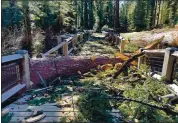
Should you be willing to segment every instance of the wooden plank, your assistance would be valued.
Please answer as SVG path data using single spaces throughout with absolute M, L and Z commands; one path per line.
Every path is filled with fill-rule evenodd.
M 121 40 L 120 47 L 120 53 L 124 53 L 125 41 L 126 40 Z
M 31 87 L 30 75 L 29 62 L 29 56 L 27 52 L 25 55 L 24 53 L 24 58 L 22 63 L 23 65 L 24 71 L 23 78 L 23 82 L 26 83 L 27 90 L 28 89 L 32 88 Z
M 73 50 L 73 48 L 71 48 L 68 52 L 69 55 Z
M 58 122 L 62 121 L 60 119 L 64 116 L 60 116 L 56 117 L 46 117 L 38 121 L 38 122 L 43 123 L 57 122 Z M 23 117 L 12 117 L 11 121 L 9 122 L 16 122 L 14 123 L 20 122 L 25 118 Z M 71 116 L 71 117 L 68 118 L 75 118 Z
M 71 112 L 42 112 L 48 117 L 52 117 L 65 116 L 74 116 L 74 114 L 71 110 Z M 27 117 L 32 115 L 34 113 L 32 112 L 9 112 L 14 114 L 12 115 L 15 117 Z
M 12 61 L 20 59 L 24 58 L 23 57 L 23 55 L 19 54 L 15 54 L 13 55 L 4 56 L 0 57 L 3 59 L 1 59 L 1 63 L 9 62 Z
M 3 93 L 1 98 L 1 102 L 4 102 L 5 101 L 15 94 L 26 86 L 26 84 L 18 84 L 9 90 Z
M 47 52 L 43 54 L 43 56 L 48 55 L 53 52 L 57 50 L 63 46 L 66 42 L 63 42 L 53 48 Z
M 59 45 L 62 41 L 62 40 L 61 36 L 57 36 L 57 41 Z
M 11 112 L 19 112 L 17 111 L 21 112 L 25 112 L 29 110 L 28 109 L 33 111 L 34 110 L 40 110 L 48 112 L 49 111 L 50 112 L 51 110 L 51 112 L 66 111 L 73 111 L 73 109 L 74 108 L 59 108 L 56 106 L 48 106 L 44 105 L 46 106 L 42 105 L 40 106 L 36 106 L 22 105 L 15 105 L 15 104 L 8 107 L 9 108 Z M 74 111 L 78 111 L 76 109 Z
M 148 53 L 154 53 L 152 54 L 157 53 L 164 54 L 166 50 L 164 49 L 158 49 L 154 50 L 143 50 L 143 52 Z
M 172 75 L 173 71 L 174 67 L 173 69 L 174 64 L 175 56 L 174 58 L 171 54 L 171 50 L 173 49 L 169 48 L 166 48 L 165 55 L 164 54 L 164 59 L 162 71 L 162 77 L 166 77 L 166 80 L 171 80 L 172 79 Z
M 63 46 L 63 55 L 66 56 L 68 55 L 68 44 L 66 42 Z
M 178 51 L 174 51 L 176 52 L 172 53 L 172 56 L 174 56 L 178 57 Z
M 70 37 L 64 40 L 67 42 L 68 42 L 72 40 L 73 38 L 74 37 Z
M 138 65 L 137 66 L 139 70 L 142 63 L 143 65 L 143 60 L 144 56 L 142 56 L 138 58 Z M 139 51 L 141 52 L 141 48 Z
M 32 97 L 32 95 L 26 95 L 24 96 L 13 103 L 9 105 L 10 107 L 10 105 L 14 105 L 14 103 L 23 102 L 27 102 L 28 99 Z

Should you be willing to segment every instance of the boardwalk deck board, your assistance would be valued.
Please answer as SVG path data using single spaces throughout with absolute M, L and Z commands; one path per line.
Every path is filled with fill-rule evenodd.
M 73 109 L 72 105 L 71 108 L 66 107 L 60 108 L 56 106 L 57 102 L 53 103 L 46 103 L 42 105 L 38 106 L 32 106 L 28 105 L 26 100 L 31 97 L 30 96 L 30 94 L 19 99 L 13 103 L 9 105 L 6 107 L 4 108 L 9 108 L 10 112 L 8 113 L 13 114 L 13 117 L 12 117 L 10 122 L 20 122 L 25 118 L 32 115 L 35 110 L 42 111 L 44 115 L 45 113 L 45 118 L 42 119 L 38 122 L 60 122 L 60 119 L 63 117 L 73 117 L 75 116 L 74 113 L 77 114 L 78 110 L 77 109 Z M 67 100 L 67 101 L 70 105 L 71 101 L 70 102 L 71 97 L 69 96 L 64 96 L 62 100 L 61 101 Z M 38 97 L 34 98 L 37 99 L 41 99 Z

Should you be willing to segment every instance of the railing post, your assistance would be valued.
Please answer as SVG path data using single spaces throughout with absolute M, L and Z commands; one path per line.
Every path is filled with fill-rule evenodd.
M 77 39 L 77 35 L 75 35 L 75 36 L 72 40 L 72 47 L 75 48 L 76 41 Z
M 119 37 L 116 35 L 116 44 L 119 45 L 120 41 Z
M 162 75 L 161 75 L 163 78 L 164 76 L 167 81 L 171 81 L 172 80 L 172 76 L 174 63 L 175 57 L 171 56 L 172 51 L 174 51 L 174 49 L 170 48 L 166 48 L 165 55 L 164 56 L 164 60 L 162 70 Z
M 63 55 L 66 56 L 68 55 L 68 43 L 66 42 L 63 46 Z
M 29 62 L 29 58 L 28 51 L 24 50 L 20 50 L 16 52 L 20 54 L 24 56 L 22 57 L 24 57 L 22 61 L 23 71 L 23 82 L 27 83 L 26 84 L 27 89 L 30 89 L 31 87 L 30 75 Z
M 83 33 L 80 33 L 80 42 L 83 41 Z
M 126 40 L 121 40 L 120 47 L 120 53 L 124 53 L 125 41 Z
M 138 68 L 139 70 L 142 63 L 143 65 L 143 56 L 142 56 L 138 58 Z M 140 54 L 143 50 L 141 47 L 139 50 L 139 52 Z
M 76 37 L 76 45 L 79 40 L 80 42 L 80 34 L 77 34 Z
M 62 41 L 62 40 L 61 36 L 57 36 L 57 41 L 59 45 Z

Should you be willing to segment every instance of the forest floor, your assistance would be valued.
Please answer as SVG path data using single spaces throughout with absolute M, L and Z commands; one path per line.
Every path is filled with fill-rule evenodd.
M 118 50 L 117 48 L 107 44 L 108 43 L 102 40 L 90 40 L 86 42 L 81 49 L 81 51 L 76 55 L 83 56 L 93 56 L 91 55 L 99 56 L 106 56 L 111 57 L 118 52 L 119 52 L 119 48 Z

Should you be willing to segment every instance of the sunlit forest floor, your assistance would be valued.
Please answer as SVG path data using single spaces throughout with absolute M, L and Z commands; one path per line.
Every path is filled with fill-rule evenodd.
M 106 56 L 110 57 L 115 55 L 114 54 L 118 52 L 119 50 L 118 48 L 108 45 L 108 43 L 102 40 L 94 40 L 92 41 L 90 40 L 86 42 L 83 46 L 81 50 L 77 55 L 84 56 L 89 56 L 93 55 L 98 56 Z

